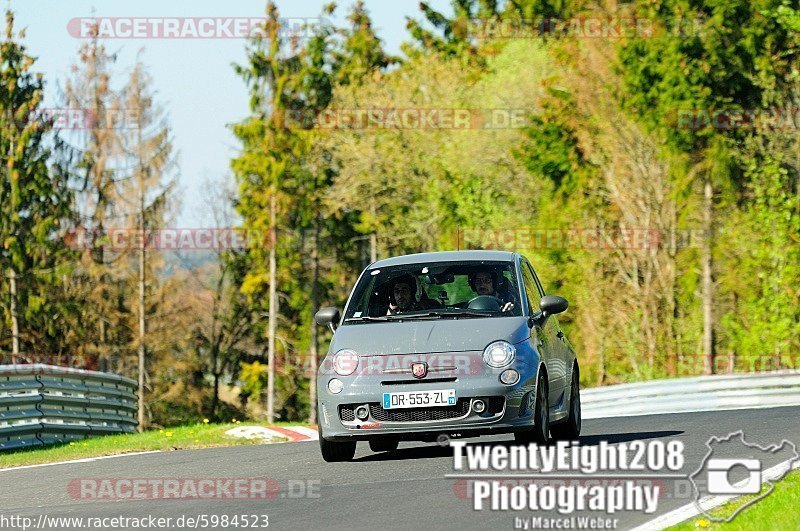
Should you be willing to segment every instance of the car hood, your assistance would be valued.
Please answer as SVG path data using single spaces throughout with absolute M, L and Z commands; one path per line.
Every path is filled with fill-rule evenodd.
M 330 345 L 330 353 L 343 349 L 352 349 L 361 356 L 380 355 L 479 351 L 483 351 L 488 344 L 497 340 L 504 340 L 515 345 L 531 336 L 525 317 L 503 317 L 501 318 L 472 318 L 369 323 L 359 324 L 348 324 L 338 328 Z

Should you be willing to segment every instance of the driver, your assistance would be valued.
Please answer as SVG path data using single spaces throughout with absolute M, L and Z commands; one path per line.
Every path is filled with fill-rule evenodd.
M 492 296 L 498 298 L 500 301 L 502 313 L 513 309 L 515 300 L 513 296 L 510 292 L 498 292 L 497 288 L 498 284 L 497 277 L 497 272 L 491 269 L 483 269 L 475 272 L 469 275 L 469 286 L 480 296 Z
M 394 284 L 393 283 L 387 315 L 391 315 L 406 311 L 412 311 L 422 309 L 416 299 L 417 285 L 416 279 L 407 273 L 395 279 Z

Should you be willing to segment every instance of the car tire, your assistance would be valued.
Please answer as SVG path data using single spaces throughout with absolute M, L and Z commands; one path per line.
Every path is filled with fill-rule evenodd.
M 573 369 L 572 382 L 570 393 L 570 408 L 568 418 L 563 422 L 552 426 L 550 430 L 554 440 L 569 441 L 574 441 L 578 440 L 581 429 L 581 413 L 580 390 L 579 378 L 577 370 Z
M 323 459 L 327 462 L 338 462 L 349 461 L 353 459 L 355 452 L 357 443 L 354 441 L 339 442 L 326 440 L 320 436 L 319 440 L 320 448 Z
M 541 446 L 547 445 L 550 441 L 549 434 L 549 404 L 547 386 L 547 381 L 544 372 L 540 371 L 537 382 L 535 404 L 533 410 L 534 425 L 532 429 L 515 433 L 515 442 L 525 444 L 535 443 Z
M 369 445 L 370 449 L 374 452 L 392 452 L 398 449 L 399 443 L 399 439 L 369 439 Z

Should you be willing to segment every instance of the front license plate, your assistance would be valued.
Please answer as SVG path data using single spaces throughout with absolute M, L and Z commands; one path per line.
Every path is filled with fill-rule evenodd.
M 383 408 L 388 409 L 452 406 L 456 405 L 456 398 L 455 389 L 449 389 L 447 390 L 440 390 L 418 391 L 390 393 L 383 393 Z

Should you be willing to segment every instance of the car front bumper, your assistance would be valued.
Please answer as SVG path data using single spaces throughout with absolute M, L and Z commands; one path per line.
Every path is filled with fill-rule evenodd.
M 321 369 L 317 382 L 320 435 L 326 440 L 343 441 L 387 437 L 410 440 L 434 440 L 441 434 L 467 436 L 491 433 L 505 433 L 532 428 L 533 418 L 531 395 L 535 396 L 538 356 L 531 352 L 517 353 L 517 358 L 510 367 L 496 369 L 485 366 L 481 351 L 455 354 L 455 363 L 438 363 L 433 355 L 406 356 L 394 362 L 387 355 L 379 363 L 367 363 L 351 376 L 343 377 Z M 423 407 L 384 410 L 382 406 L 383 393 L 390 392 L 442 390 L 455 389 L 457 405 L 447 407 Z M 433 370 L 424 378 L 417 380 L 393 367 L 407 367 L 413 360 L 426 361 Z M 512 368 L 521 373 L 517 384 L 506 385 L 499 382 L 499 376 L 507 368 Z M 328 383 L 333 378 L 337 378 L 345 384 L 343 390 L 336 394 L 329 392 Z M 362 421 L 355 417 L 355 409 L 360 406 L 367 406 L 370 415 Z M 479 413 L 474 406 L 478 399 L 486 404 L 485 410 Z

